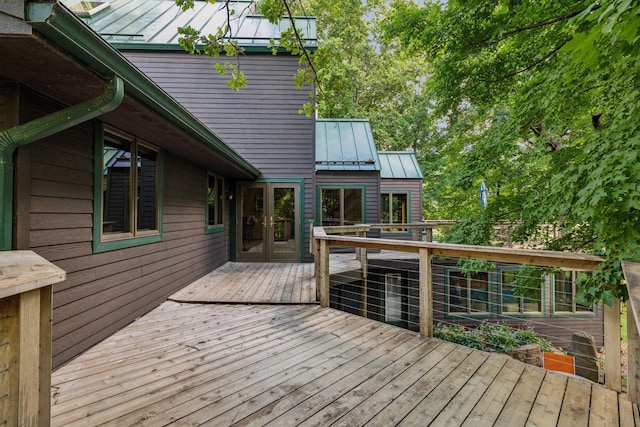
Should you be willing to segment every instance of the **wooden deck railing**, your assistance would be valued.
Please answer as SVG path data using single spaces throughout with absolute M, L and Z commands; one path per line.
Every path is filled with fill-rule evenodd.
M 640 263 L 623 263 L 622 266 L 629 294 L 629 300 L 627 304 L 627 336 L 628 354 L 627 359 L 628 367 L 627 388 L 629 400 L 634 403 L 640 403 L 640 337 L 639 333 L 640 329 Z
M 316 285 L 322 307 L 328 307 L 330 303 L 330 257 L 330 247 L 347 247 L 359 249 L 366 254 L 366 250 L 393 251 L 419 254 L 419 305 L 420 333 L 425 336 L 433 336 L 433 290 L 431 256 L 459 258 L 470 258 L 490 261 L 533 265 L 547 267 L 556 267 L 574 270 L 594 270 L 605 260 L 600 257 L 587 254 L 511 248 L 461 245 L 419 241 L 403 241 L 399 240 L 337 235 L 337 233 L 356 233 L 363 234 L 367 232 L 366 226 L 355 227 L 315 227 L 313 232 L 316 279 Z M 620 305 L 618 300 L 612 307 L 604 306 L 605 337 L 604 341 L 607 358 L 605 369 L 605 386 L 616 391 L 621 391 L 620 328 Z M 640 310 L 640 294 L 637 300 L 637 306 Z
M 65 279 L 65 272 L 31 251 L 5 251 L 0 253 L 0 425 L 17 426 L 48 426 L 50 421 L 51 347 L 52 294 L 52 285 Z

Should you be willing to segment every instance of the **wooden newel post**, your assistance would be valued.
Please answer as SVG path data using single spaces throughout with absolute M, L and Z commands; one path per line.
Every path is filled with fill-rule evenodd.
M 627 390 L 629 400 L 634 403 L 640 403 L 640 336 L 638 331 L 637 322 L 633 308 L 629 304 L 627 307 L 627 321 L 628 363 L 628 373 Z
M 431 253 L 429 248 L 420 248 L 419 253 L 419 296 L 420 304 L 419 308 L 420 330 L 421 335 L 429 337 L 433 337 L 433 305 Z
M 65 272 L 31 251 L 0 251 L 0 385 L 0 424 L 14 426 L 49 426 L 50 420 L 51 347 L 52 285 L 65 279 Z
M 615 299 L 611 306 L 604 304 L 604 342 L 606 359 L 605 364 L 605 386 L 610 389 L 620 392 L 622 390 L 621 369 L 621 324 L 620 322 L 621 308 L 619 299 Z
M 318 282 L 320 291 L 320 305 L 323 307 L 329 307 L 330 299 L 330 284 L 329 261 L 329 246 L 326 240 L 320 240 L 320 247 L 319 251 L 320 265 Z

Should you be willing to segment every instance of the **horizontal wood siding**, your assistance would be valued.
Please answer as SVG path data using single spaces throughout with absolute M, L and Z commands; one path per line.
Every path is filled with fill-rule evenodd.
M 269 179 L 286 178 L 304 179 L 304 223 L 315 217 L 315 190 L 314 179 L 315 157 L 315 118 L 306 116 L 298 112 L 308 100 L 309 88 L 299 90 L 294 87 L 293 77 L 299 67 L 298 58 L 283 54 L 276 55 L 248 53 L 240 59 L 240 66 L 247 79 L 247 86 L 236 93 L 227 86 L 229 76 L 220 76 L 215 69 L 215 64 L 227 62 L 229 58 L 211 58 L 204 55 L 192 55 L 182 52 L 134 52 L 124 51 L 124 55 L 242 156 L 261 171 L 261 178 Z M 309 231 L 305 226 L 305 242 L 303 247 L 308 247 Z
M 423 218 L 422 211 L 422 181 L 413 179 L 381 179 L 380 186 L 381 192 L 395 191 L 402 192 L 409 192 L 410 202 L 410 215 L 409 222 L 421 222 Z
M 17 169 L 17 187 L 22 191 L 16 196 L 29 202 L 20 204 L 29 206 L 28 221 L 18 220 L 17 233 L 28 227 L 27 237 L 20 240 L 21 249 L 32 249 L 67 272 L 67 280 L 54 286 L 53 363 L 58 366 L 105 338 L 164 301 L 169 295 L 226 262 L 228 258 L 228 223 L 224 232 L 205 234 L 206 171 L 176 157 L 164 156 L 164 233 L 162 242 L 124 249 L 92 254 L 93 179 L 94 133 L 92 123 L 86 123 L 19 149 Z M 30 105 L 49 106 L 45 110 L 60 109 L 42 99 L 32 99 Z M 33 109 L 30 115 L 37 116 L 47 111 Z M 20 163 L 20 159 L 28 159 L 28 164 Z
M 365 186 L 365 223 L 378 223 L 380 220 L 379 205 L 380 207 L 380 195 L 379 172 L 357 172 L 335 171 L 318 171 L 316 174 L 316 183 L 318 187 L 323 186 L 333 186 L 337 187 L 346 186 Z

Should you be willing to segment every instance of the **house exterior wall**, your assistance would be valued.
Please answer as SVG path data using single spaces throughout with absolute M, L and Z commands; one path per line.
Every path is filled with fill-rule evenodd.
M 294 86 L 293 77 L 299 67 L 298 58 L 285 54 L 274 56 L 270 54 L 248 53 L 240 59 L 240 66 L 247 79 L 247 86 L 236 93 L 227 86 L 228 76 L 219 76 L 215 69 L 215 63 L 224 63 L 229 58 L 213 58 L 203 55 L 190 55 L 184 52 L 170 51 L 123 51 L 125 56 L 221 138 L 239 154 L 262 172 L 261 179 L 272 180 L 291 178 L 304 180 L 303 224 L 315 217 L 315 119 L 298 112 L 308 100 L 309 87 L 298 91 Z M 305 238 L 304 248 L 308 247 L 309 228 L 304 226 Z
M 67 280 L 54 286 L 53 339 L 53 365 L 57 367 L 118 330 L 165 300 L 170 294 L 226 262 L 228 258 L 228 224 L 223 232 L 209 234 L 205 233 L 206 187 L 206 171 L 174 156 L 164 156 L 164 171 L 163 238 L 162 242 L 93 254 L 94 142 L 94 122 L 89 122 L 18 149 L 16 166 L 16 248 L 35 251 L 67 272 Z M 25 91 L 22 101 L 22 123 L 61 107 L 37 95 Z

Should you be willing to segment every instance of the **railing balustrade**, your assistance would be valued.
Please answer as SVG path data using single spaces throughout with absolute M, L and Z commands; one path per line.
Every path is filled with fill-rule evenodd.
M 402 253 L 414 254 L 418 264 L 418 296 L 419 327 L 420 333 L 425 336 L 433 336 L 434 318 L 434 291 L 432 258 L 463 258 L 503 263 L 561 268 L 565 270 L 590 271 L 594 270 L 605 260 L 600 257 L 587 254 L 498 247 L 488 247 L 450 244 L 425 241 L 408 241 L 380 238 L 361 237 L 379 225 L 369 227 L 365 226 L 349 227 L 315 227 L 313 231 L 317 289 L 320 303 L 324 307 L 330 307 L 332 285 L 330 249 L 341 248 L 354 248 L 361 254 L 358 258 L 361 262 L 360 276 L 365 279 L 371 273 L 367 271 L 367 252 L 373 257 L 373 253 L 391 251 Z M 612 307 L 604 306 L 604 343 L 606 358 L 605 371 L 605 386 L 617 391 L 621 391 L 620 346 L 620 311 L 618 302 Z M 365 297 L 362 312 L 365 316 L 368 308 Z M 358 232 L 359 236 L 338 234 Z M 425 227 L 425 224 L 418 224 L 416 228 Z M 637 303 L 640 310 L 640 294 Z M 363 286 L 367 286 L 367 281 L 363 280 Z M 385 223 L 384 227 L 394 226 Z M 404 227 L 405 223 L 398 226 Z

